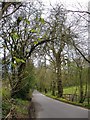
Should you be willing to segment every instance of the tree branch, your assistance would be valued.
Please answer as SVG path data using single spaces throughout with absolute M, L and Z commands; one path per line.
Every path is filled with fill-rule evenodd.
M 22 5 L 21 3 L 13 12 L 4 16 L 0 17 L 0 19 L 6 18 L 7 17 L 11 15 L 17 11 Z
M 39 42 L 35 45 L 31 46 L 31 49 L 27 57 L 26 56 L 27 60 L 31 55 L 33 51 L 34 51 L 36 47 L 47 42 L 55 42 L 53 40 L 57 38 L 53 38 L 49 40 L 47 39 Z
M 67 10 L 67 12 L 71 12 L 82 13 L 90 14 L 90 12 L 86 11 L 81 11 L 77 10 L 79 11 Z
M 90 63 L 90 59 L 89 61 L 85 56 L 75 44 L 73 40 L 73 45 L 75 48 L 85 60 L 89 63 Z

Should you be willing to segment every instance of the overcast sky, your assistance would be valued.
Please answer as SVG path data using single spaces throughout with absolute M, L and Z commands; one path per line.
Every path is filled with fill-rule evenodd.
M 84 10 L 82 9 L 87 9 L 88 2 L 90 1 L 90 0 L 40 0 L 42 1 L 46 4 L 45 5 L 49 6 L 49 2 L 50 3 L 53 5 L 56 3 L 60 2 L 64 4 L 67 9 L 71 9 L 75 10 L 79 8 L 79 9 Z
M 48 6 L 49 8 L 50 2 L 53 6 L 57 3 L 63 3 L 66 8 L 70 10 L 79 10 L 77 9 L 82 10 L 87 10 L 88 3 L 90 0 L 40 0 L 43 1 L 47 8 Z M 0 56 L 2 56 L 2 53 L 0 53 Z M 24 0 L 19 0 L 22 1 L 26 1 Z M 11 0 L 9 1 L 13 1 L 15 0 Z M 0 0 L 1 1 L 3 0 Z

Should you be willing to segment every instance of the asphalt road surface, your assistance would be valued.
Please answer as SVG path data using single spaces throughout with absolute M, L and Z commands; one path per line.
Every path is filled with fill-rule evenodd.
M 45 96 L 45 95 L 42 94 L 35 90 L 33 94 L 33 98 L 32 100 L 34 104 L 35 108 L 36 118 L 88 118 L 88 110 L 83 108 L 68 104 L 55 100 Z

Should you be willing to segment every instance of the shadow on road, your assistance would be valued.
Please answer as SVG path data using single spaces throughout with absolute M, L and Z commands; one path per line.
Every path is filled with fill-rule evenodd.
M 30 105 L 29 106 L 28 110 L 29 118 L 36 118 L 36 117 L 38 113 L 38 112 L 43 111 L 41 104 L 35 101 L 34 98 L 34 94 L 37 95 L 39 94 L 39 92 L 35 90 L 33 93 L 32 97 L 32 101 Z

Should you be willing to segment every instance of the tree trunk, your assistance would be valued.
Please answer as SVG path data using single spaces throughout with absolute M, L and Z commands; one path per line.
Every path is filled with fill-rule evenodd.
M 82 67 L 78 68 L 80 69 L 79 73 L 80 85 L 80 98 L 79 103 L 83 103 L 84 102 L 83 99 L 84 95 L 83 97 L 83 87 L 82 74 Z
M 21 63 L 21 64 L 18 69 L 18 74 L 17 79 L 18 79 L 16 83 L 14 84 L 13 85 L 11 92 L 11 97 L 12 97 L 16 96 L 19 91 L 21 87 L 21 84 L 23 77 L 24 79 L 23 72 L 25 68 L 26 63 L 25 65 L 25 63 Z
M 3 62 L 3 66 L 2 70 L 3 68 L 2 77 L 4 80 L 7 79 L 8 71 L 7 64 L 6 60 L 7 61 L 6 53 L 6 49 L 4 47 L 4 53 Z
M 57 85 L 58 93 L 58 97 L 62 97 L 63 93 L 63 89 L 61 75 L 61 52 L 58 52 L 56 58 L 56 62 L 57 68 L 56 66 L 57 79 Z
M 62 80 L 60 78 L 58 81 L 58 97 L 62 97 L 63 95 L 63 91 Z
M 52 84 L 52 95 L 55 96 L 55 89 L 56 85 L 55 87 L 55 81 L 53 81 Z

